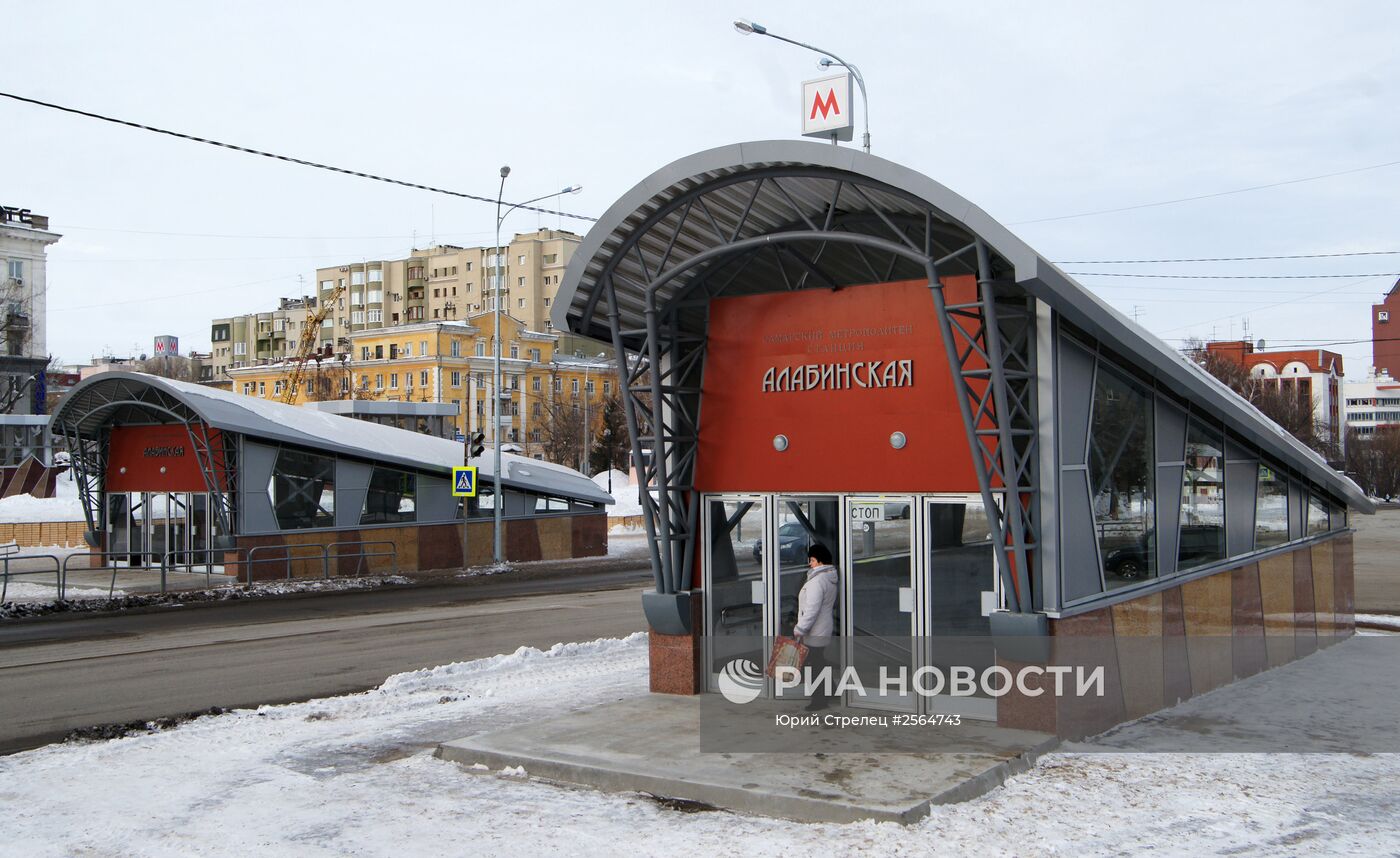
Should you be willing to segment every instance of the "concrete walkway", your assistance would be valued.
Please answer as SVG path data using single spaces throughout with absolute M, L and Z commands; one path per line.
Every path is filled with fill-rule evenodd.
M 492 770 L 520 765 L 533 777 L 616 792 L 642 792 L 661 797 L 694 801 L 735 811 L 807 821 L 844 822 L 868 819 L 909 823 L 926 815 L 931 805 L 963 801 L 982 795 L 1029 766 L 1057 743 L 1051 735 L 963 723 L 956 752 L 931 754 L 851 753 L 705 753 L 701 751 L 701 698 L 654 694 L 642 698 L 585 709 L 545 721 L 442 743 L 436 755 L 466 766 L 483 765 Z

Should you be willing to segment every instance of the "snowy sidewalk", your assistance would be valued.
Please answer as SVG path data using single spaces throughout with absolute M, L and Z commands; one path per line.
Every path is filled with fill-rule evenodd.
M 0 855 L 75 855 L 498 855 L 857 855 L 861 854 L 1094 855 L 1149 851 L 1157 855 L 1384 854 L 1400 850 L 1395 810 L 1400 804 L 1400 755 L 1292 754 L 1054 753 L 983 799 L 935 808 L 920 824 L 804 824 L 717 812 L 684 814 L 637 795 L 611 795 L 535 782 L 519 772 L 474 773 L 431 757 L 436 742 L 647 693 L 645 636 L 568 645 L 403 674 L 364 694 L 202 718 L 172 730 L 95 743 L 57 745 L 0 759 L 0 807 L 4 816 Z M 1192 701 L 1173 711 L 1183 717 L 1238 719 L 1294 680 L 1284 667 Z M 1362 687 L 1369 678 L 1344 643 L 1297 664 L 1315 662 L 1342 686 Z M 1305 727 L 1345 736 L 1357 718 L 1394 718 L 1394 709 L 1357 712 L 1353 699 L 1333 699 L 1330 719 L 1312 719 Z

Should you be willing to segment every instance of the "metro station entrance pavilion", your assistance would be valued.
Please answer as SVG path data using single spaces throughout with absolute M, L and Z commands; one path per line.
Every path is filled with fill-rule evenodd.
M 939 658 L 938 636 L 990 636 L 1000 658 L 1020 641 L 1086 634 L 1107 636 L 1222 634 L 1316 640 L 1351 633 L 1351 538 L 1346 516 L 1373 509 L 1356 485 L 1165 343 L 1134 325 L 966 200 L 924 175 L 859 151 L 809 142 L 767 140 L 699 152 L 656 171 L 619 199 L 587 235 L 566 272 L 554 324 L 615 346 L 634 453 L 649 489 L 641 494 L 656 586 L 642 599 L 651 630 L 652 690 L 688 694 L 713 688 L 720 668 L 739 654 L 763 664 L 765 641 L 790 631 L 811 542 L 832 548 L 839 571 L 838 632 L 848 660 L 876 656 L 914 666 Z M 1192 671 L 1187 697 L 1275 663 L 1238 657 L 1225 673 Z M 961 701 L 967 715 L 1016 722 L 1003 700 Z M 934 704 L 876 695 L 864 704 L 901 710 Z M 1160 682 L 1146 696 L 1158 708 L 1184 696 Z M 1118 714 L 1142 709 L 1124 696 Z

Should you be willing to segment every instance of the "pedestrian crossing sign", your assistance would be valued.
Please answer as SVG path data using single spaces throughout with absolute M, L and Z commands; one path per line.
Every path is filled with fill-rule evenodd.
M 475 497 L 477 493 L 477 468 L 473 466 L 453 467 L 453 495 L 459 497 Z

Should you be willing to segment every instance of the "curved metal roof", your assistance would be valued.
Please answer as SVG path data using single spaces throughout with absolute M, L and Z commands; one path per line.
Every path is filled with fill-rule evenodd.
M 293 445 L 313 450 L 445 475 L 463 462 L 463 443 L 306 408 L 136 372 L 112 371 L 95 375 L 73 387 L 50 419 L 57 435 L 59 422 L 70 421 L 82 434 L 91 436 L 103 426 L 126 421 L 150 422 L 150 414 L 163 410 L 173 418 L 198 420 L 215 429 L 246 435 L 256 440 Z M 563 466 L 503 453 L 503 483 L 520 489 L 575 498 L 591 502 L 612 503 L 614 499 L 581 473 Z M 478 463 L 481 478 L 488 481 L 494 476 L 492 457 L 482 457 Z
M 1236 432 L 1365 513 L 1375 508 L 1353 481 L 1330 468 L 1321 457 L 1183 355 L 1127 318 L 1035 251 L 983 211 L 938 182 L 907 167 L 857 150 L 808 141 L 778 140 L 734 144 L 689 155 L 659 169 L 620 197 L 586 235 L 567 268 L 554 308 L 555 327 L 607 341 L 611 339 L 604 280 L 612 280 L 625 345 L 636 347 L 646 323 L 647 284 L 655 284 L 657 301 L 671 300 L 724 265 L 725 295 L 769 292 L 793 276 L 777 254 L 757 253 L 767 234 L 827 228 L 894 237 L 889 254 L 875 259 L 858 245 L 826 244 L 815 238 L 807 245 L 806 268 L 831 286 L 925 277 L 924 269 L 894 252 L 900 224 L 932 220 L 942 243 L 927 249 L 932 256 L 953 251 L 975 236 L 989 246 L 998 276 L 1013 281 L 1171 390 L 1211 409 Z M 703 334 L 703 314 L 676 317 L 683 330 Z M 940 272 L 964 273 L 955 259 Z

